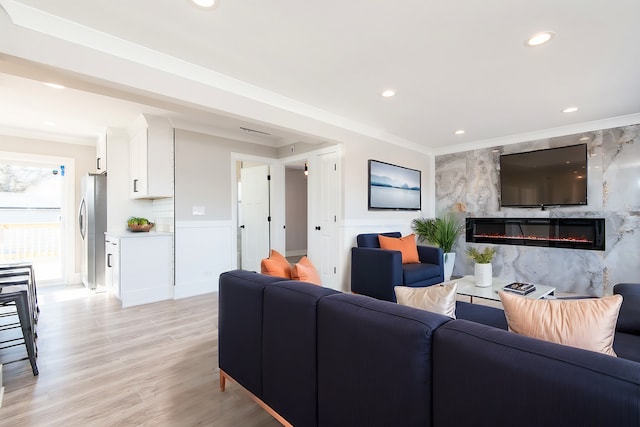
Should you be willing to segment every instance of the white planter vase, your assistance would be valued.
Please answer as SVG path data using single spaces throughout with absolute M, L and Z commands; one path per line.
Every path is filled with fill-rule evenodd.
M 483 263 L 485 264 L 476 263 L 474 272 L 475 274 L 475 282 L 476 286 L 481 287 L 490 287 L 492 284 L 492 263 Z
M 446 281 L 450 280 L 453 270 L 455 262 L 456 253 L 452 252 L 448 253 L 444 253 L 444 280 Z

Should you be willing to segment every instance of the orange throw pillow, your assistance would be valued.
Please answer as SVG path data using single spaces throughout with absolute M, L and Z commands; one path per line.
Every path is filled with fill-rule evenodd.
M 381 235 L 378 236 L 380 247 L 386 250 L 394 250 L 402 252 L 402 264 L 415 263 L 420 263 L 417 247 L 416 240 L 414 233 L 410 235 L 398 238 L 389 237 Z
M 298 263 L 293 266 L 291 273 L 291 279 L 303 281 L 318 285 L 321 285 L 321 280 L 319 275 L 315 267 L 307 257 L 303 256 Z
M 290 279 L 291 277 L 291 267 L 289 263 L 284 256 L 275 250 L 272 249 L 271 252 L 270 257 L 262 260 L 261 263 L 261 272 L 262 274 Z

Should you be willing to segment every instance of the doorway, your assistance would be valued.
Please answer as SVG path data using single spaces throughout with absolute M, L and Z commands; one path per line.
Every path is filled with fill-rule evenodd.
M 285 221 L 286 225 L 285 230 L 285 255 L 291 263 L 297 263 L 302 256 L 307 255 L 308 249 L 308 166 L 307 160 L 303 160 L 285 164 Z
M 0 153 L 0 263 L 11 263 L 25 261 L 33 263 L 39 283 L 61 283 L 66 279 L 65 262 L 71 255 L 68 250 L 68 237 L 65 231 L 68 227 L 65 220 L 68 216 L 68 173 L 69 167 L 63 159 L 44 159 L 37 156 L 19 155 L 11 153 Z

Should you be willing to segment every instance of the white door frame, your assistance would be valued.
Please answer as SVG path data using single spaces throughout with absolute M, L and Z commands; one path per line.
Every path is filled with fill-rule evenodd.
M 279 180 L 274 187 L 279 196 L 274 201 L 274 206 L 279 206 L 275 203 L 280 203 L 279 207 L 281 214 L 277 218 L 282 219 L 283 223 L 278 230 L 281 231 L 282 245 L 283 250 L 286 244 L 284 229 L 285 213 L 285 186 L 284 177 L 286 164 L 291 163 L 298 162 L 306 160 L 309 165 L 309 170 L 310 176 L 317 167 L 318 156 L 330 153 L 336 153 L 338 168 L 338 175 L 337 179 L 338 183 L 339 191 L 337 211 L 337 234 L 335 243 L 335 253 L 340 254 L 341 245 L 343 230 L 342 226 L 343 220 L 343 211 L 342 206 L 343 194 L 341 185 L 342 179 L 341 163 L 342 153 L 341 145 L 337 144 L 331 146 L 280 159 L 278 167 L 279 172 L 283 179 Z M 308 245 L 311 245 L 314 241 L 311 228 L 317 221 L 316 215 L 313 211 L 314 198 L 321 197 L 313 191 L 318 187 L 309 184 L 313 182 L 313 176 L 308 180 L 308 202 L 307 235 Z M 341 271 L 345 263 L 337 261 L 336 270 L 337 289 L 341 289 L 343 272 Z M 276 170 L 275 166 L 272 170 Z
M 25 162 L 60 165 L 65 165 L 65 183 L 62 192 L 63 201 L 62 220 L 61 224 L 62 228 L 62 279 L 63 283 L 77 283 L 76 271 L 75 270 L 77 230 L 76 223 L 77 207 L 75 206 L 76 192 L 75 159 L 71 158 L 24 153 L 10 152 L 0 152 L 0 158 L 8 161 Z

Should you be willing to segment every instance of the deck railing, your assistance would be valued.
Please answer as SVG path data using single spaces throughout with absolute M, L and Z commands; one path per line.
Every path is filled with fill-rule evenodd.
M 62 279 L 61 246 L 61 225 L 58 221 L 49 223 L 10 223 L 0 224 L 0 263 L 9 263 L 23 261 L 28 261 L 33 264 L 39 281 Z

